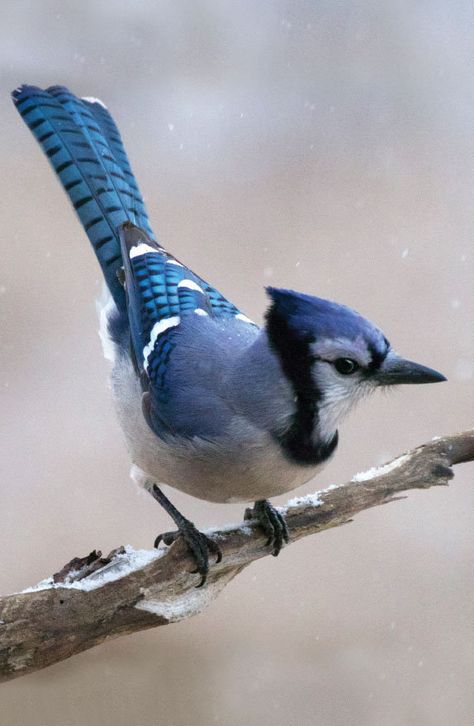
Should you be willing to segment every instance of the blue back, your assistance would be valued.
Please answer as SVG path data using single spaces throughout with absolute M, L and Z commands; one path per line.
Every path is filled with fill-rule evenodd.
M 75 209 L 95 251 L 108 286 L 119 309 L 125 309 L 124 291 L 117 278 L 117 271 L 122 265 L 118 228 L 123 223 L 129 221 L 141 227 L 153 238 L 145 206 L 116 126 L 108 111 L 97 101 L 77 98 L 64 87 L 54 86 L 44 91 L 33 86 L 24 85 L 13 92 L 12 96 L 17 109 L 41 146 L 58 176 Z
M 242 326 L 256 328 L 238 309 L 218 292 L 162 248 L 156 241 L 150 239 L 142 229 L 129 223 L 121 226 L 120 235 L 126 285 L 127 310 L 132 344 L 137 371 L 145 383 L 145 388 L 151 388 L 160 404 L 165 405 L 169 400 L 170 391 L 173 387 L 170 378 L 173 368 L 169 359 L 179 339 L 185 348 L 190 341 L 190 330 L 203 324 L 205 317 L 209 322 L 232 321 L 238 330 Z M 221 328 L 216 328 L 211 336 L 220 335 Z M 184 329 L 188 331 L 186 341 L 182 338 Z

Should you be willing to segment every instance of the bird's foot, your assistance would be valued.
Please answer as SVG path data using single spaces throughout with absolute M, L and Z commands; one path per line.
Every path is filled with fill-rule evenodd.
M 197 567 L 193 572 L 201 574 L 201 580 L 197 587 L 201 587 L 205 584 L 209 570 L 209 555 L 215 555 L 216 559 L 216 564 L 222 560 L 222 553 L 218 545 L 211 539 L 197 529 L 194 524 L 187 519 L 183 518 L 178 531 L 167 532 L 159 535 L 155 540 L 154 547 L 157 548 L 162 541 L 168 547 L 181 536 L 183 537 L 196 562 Z
M 170 501 L 155 483 L 149 491 L 152 495 L 165 509 L 178 527 L 178 531 L 165 533 L 158 536 L 155 540 L 154 544 L 155 548 L 162 542 L 166 545 L 170 545 L 180 536 L 182 536 L 195 559 L 197 566 L 195 572 L 201 574 L 201 580 L 197 587 L 201 587 L 205 584 L 209 570 L 209 555 L 213 553 L 216 557 L 216 564 L 222 560 L 222 554 L 220 549 L 215 542 L 197 529 L 194 524 L 183 516 Z
M 267 500 L 260 500 L 255 502 L 253 509 L 247 509 L 244 516 L 246 520 L 252 519 L 256 519 L 267 537 L 266 546 L 272 546 L 272 555 L 276 557 L 280 552 L 284 542 L 288 544 L 289 538 L 289 534 L 287 525 L 284 516 Z

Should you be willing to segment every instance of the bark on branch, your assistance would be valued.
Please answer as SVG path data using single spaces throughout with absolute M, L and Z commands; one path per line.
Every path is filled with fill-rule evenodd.
M 174 622 L 197 614 L 215 599 L 228 582 L 250 563 L 269 554 L 263 534 L 256 524 L 251 521 L 206 532 L 218 540 L 223 556 L 222 563 L 212 566 L 206 585 L 200 589 L 195 588 L 201 576 L 192 573 L 193 562 L 183 542 L 179 539 L 169 549 L 138 552 L 129 547 L 117 549 L 104 559 L 94 551 L 87 557 L 73 560 L 54 576 L 23 592 L 0 597 L 0 681 L 5 681 L 43 668 L 101 643 L 104 639 Z M 454 475 L 451 466 L 474 459 L 474 430 L 434 440 L 400 456 L 389 464 L 355 476 L 348 484 L 331 487 L 312 495 L 291 500 L 284 508 L 290 534 L 290 543 L 304 536 L 346 523 L 358 512 L 400 498 L 400 493 L 408 490 L 447 484 Z

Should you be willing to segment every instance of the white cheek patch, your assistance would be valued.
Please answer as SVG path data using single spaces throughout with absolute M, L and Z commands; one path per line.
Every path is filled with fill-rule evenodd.
M 329 440 L 342 421 L 361 398 L 371 392 L 372 387 L 366 385 L 361 381 L 350 378 L 337 377 L 328 367 L 326 370 L 319 368 L 319 375 L 315 375 L 315 381 L 321 393 L 321 397 L 318 414 L 318 423 L 317 432 L 324 440 Z
M 144 366 L 145 370 L 148 370 L 148 360 L 155 346 L 158 337 L 167 330 L 180 324 L 180 316 L 173 316 L 168 318 L 161 320 L 154 325 L 151 332 L 149 344 L 143 348 Z
M 130 249 L 129 255 L 130 259 L 146 254 L 153 253 L 157 253 L 158 250 L 145 243 L 140 243 Z
M 196 291 L 202 294 L 204 294 L 204 293 L 201 287 L 195 282 L 191 280 L 187 279 L 183 279 L 178 283 L 177 287 L 179 288 L 183 288 Z

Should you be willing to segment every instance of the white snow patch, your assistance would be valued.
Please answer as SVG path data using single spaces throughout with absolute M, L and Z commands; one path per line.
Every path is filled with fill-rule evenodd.
M 129 255 L 130 259 L 146 254 L 152 253 L 156 253 L 157 251 L 155 248 L 145 243 L 140 243 L 130 249 Z
M 35 585 L 27 588 L 21 591 L 21 594 L 25 593 L 29 593 L 57 587 L 53 580 L 52 576 L 48 578 L 41 581 Z
M 321 498 L 322 495 L 340 487 L 340 485 L 331 485 L 326 488 L 310 494 L 294 498 L 288 501 L 287 504 L 283 507 L 278 508 L 283 514 L 287 512 L 290 507 L 308 505 L 317 507 L 324 504 L 324 499 Z
M 404 249 L 401 255 L 401 256 L 403 259 L 407 257 L 409 252 L 408 248 Z
M 124 553 L 115 555 L 112 561 L 97 571 L 92 573 L 83 579 L 78 581 L 55 583 L 51 577 L 44 580 L 33 586 L 21 591 L 22 593 L 26 593 L 49 589 L 75 589 L 85 591 L 90 591 L 101 587 L 109 583 L 120 579 L 142 568 L 157 559 L 163 556 L 166 550 L 135 550 L 130 545 L 126 545 Z
M 220 526 L 215 526 L 200 530 L 205 534 L 212 537 L 214 536 L 219 538 L 219 535 L 228 532 L 235 530 L 239 530 L 243 534 L 247 536 L 252 536 L 252 528 L 246 525 L 239 522 L 240 523 L 230 523 Z
M 158 336 L 170 328 L 177 326 L 180 322 L 180 316 L 173 316 L 157 322 L 153 327 L 150 336 L 150 340 L 147 346 L 145 346 L 143 350 L 144 364 L 146 371 L 148 367 L 148 359 L 154 348 Z
M 364 472 L 359 473 L 354 476 L 351 481 L 354 482 L 359 482 L 368 481 L 374 478 L 388 474 L 402 465 L 410 458 L 408 454 L 403 454 L 403 455 L 389 463 L 379 467 L 374 467 Z
M 290 507 L 297 506 L 301 506 L 308 505 L 317 507 L 322 505 L 324 503 L 320 496 L 320 492 L 314 492 L 316 493 L 300 496 L 302 497 L 296 497 L 288 501 L 286 506 L 283 509 L 287 510 Z

